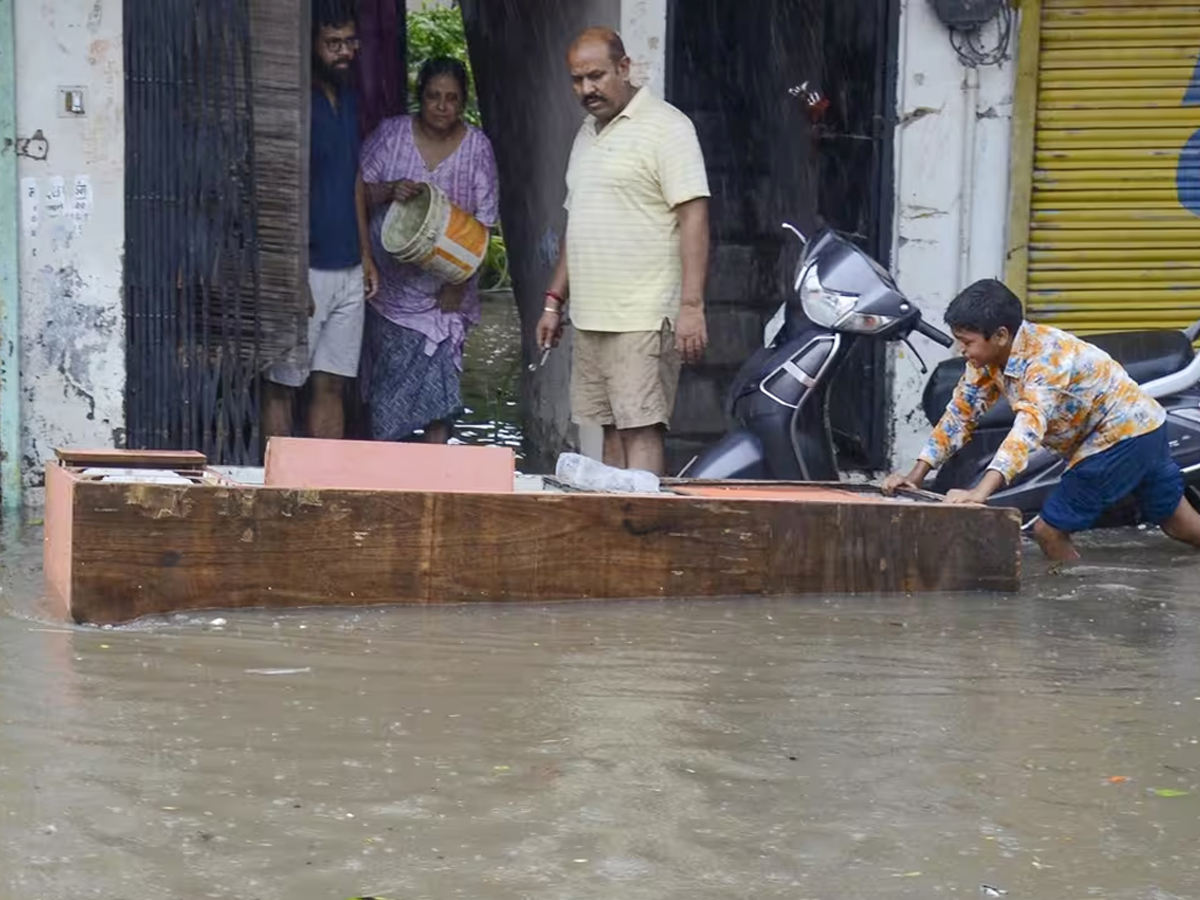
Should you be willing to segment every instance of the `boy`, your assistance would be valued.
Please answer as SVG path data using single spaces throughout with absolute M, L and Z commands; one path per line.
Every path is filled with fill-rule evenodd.
M 1165 411 L 1102 350 L 1061 330 L 1024 321 L 1021 303 L 1005 285 L 991 278 L 968 286 L 950 305 L 944 318 L 969 363 L 945 412 L 909 475 L 891 475 L 882 486 L 887 495 L 902 487 L 916 489 L 930 471 L 944 463 L 969 440 L 978 419 L 1003 395 L 1014 410 L 1015 424 L 975 489 L 949 491 L 948 503 L 981 503 L 1024 470 L 1030 453 L 1040 444 L 1068 459 L 1068 468 L 1035 522 L 1034 536 L 1046 556 L 1057 561 L 1079 558 L 1070 534 L 1090 528 L 1107 508 L 1131 494 L 1137 498 L 1144 517 L 1173 538 L 1200 548 L 1200 516 L 1185 498 L 1182 474 L 1169 453 Z

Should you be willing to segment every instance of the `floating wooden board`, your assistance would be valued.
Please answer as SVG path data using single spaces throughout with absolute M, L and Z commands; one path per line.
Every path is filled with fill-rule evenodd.
M 1020 584 L 1020 517 L 1015 511 L 938 504 L 922 498 L 887 499 L 867 488 L 832 485 L 804 486 L 732 486 L 723 494 L 722 483 L 671 481 L 659 495 L 625 495 L 529 491 L 486 493 L 398 490 L 296 489 L 198 478 L 187 484 L 138 483 L 136 479 L 108 481 L 85 478 L 77 467 L 60 462 L 48 465 L 45 566 L 48 588 L 64 614 L 80 622 L 119 623 L 147 615 L 197 609 L 521 601 L 985 590 L 1014 591 Z
M 61 462 L 77 466 L 117 466 L 125 468 L 188 469 L 198 469 L 206 466 L 207 460 L 204 454 L 191 451 L 131 451 L 108 449 L 93 449 L 67 450 L 55 449 L 56 458 Z

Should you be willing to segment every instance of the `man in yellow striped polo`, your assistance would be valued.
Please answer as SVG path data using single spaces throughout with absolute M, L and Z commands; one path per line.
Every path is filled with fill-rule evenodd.
M 589 114 L 574 142 L 567 173 L 567 232 L 537 331 L 542 348 L 558 345 L 568 302 L 575 333 L 570 400 L 574 421 L 600 424 L 604 430 L 604 463 L 664 473 L 664 435 L 673 411 L 681 364 L 698 362 L 707 344 L 704 297 L 709 248 L 708 201 L 710 194 L 702 152 L 692 122 L 676 108 L 629 82 L 630 62 L 620 37 L 610 29 L 588 29 L 570 47 L 568 62 L 575 92 Z

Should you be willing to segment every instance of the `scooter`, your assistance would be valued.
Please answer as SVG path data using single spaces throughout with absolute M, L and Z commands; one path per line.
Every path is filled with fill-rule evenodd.
M 725 413 L 737 426 L 722 439 L 689 462 L 679 474 L 686 478 L 825 481 L 839 481 L 835 442 L 829 419 L 829 389 L 858 341 L 905 342 L 925 375 L 929 371 L 910 339 L 917 333 L 944 347 L 953 347 L 954 338 L 924 320 L 920 309 L 900 291 L 889 273 L 849 240 L 827 228 L 810 241 L 791 224 L 782 226 L 803 245 L 790 294 L 765 327 L 763 346 L 743 364 L 729 392 Z M 1200 335 L 1199 321 L 1183 331 L 1138 331 L 1091 336 L 1087 339 L 1108 352 L 1167 410 L 1171 452 L 1185 475 L 1189 500 L 1200 509 L 1200 360 L 1191 347 Z M 1002 399 L 982 418 L 970 442 L 922 486 L 941 495 L 953 488 L 970 488 L 978 482 L 1014 423 L 1011 407 Z M 1029 525 L 1067 467 L 1065 459 L 1041 448 L 1030 457 L 1026 471 L 988 500 L 990 505 L 1019 509 Z M 941 417 L 966 364 L 956 356 L 937 364 L 923 392 L 923 412 L 932 427 Z M 1136 523 L 1135 505 L 1127 502 L 1108 512 L 1098 527 Z

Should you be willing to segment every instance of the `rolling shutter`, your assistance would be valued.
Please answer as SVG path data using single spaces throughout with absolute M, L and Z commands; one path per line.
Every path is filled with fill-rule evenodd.
M 1028 261 L 1027 305 L 1029 318 L 1082 334 L 1145 328 L 1178 328 L 1200 319 L 1200 72 L 1200 2 L 1176 0 L 1042 0 L 1036 130 Z

